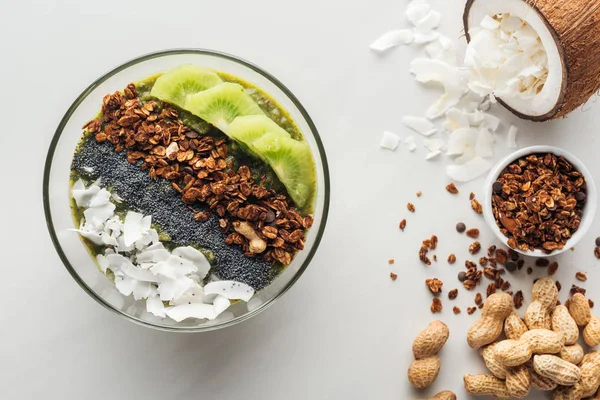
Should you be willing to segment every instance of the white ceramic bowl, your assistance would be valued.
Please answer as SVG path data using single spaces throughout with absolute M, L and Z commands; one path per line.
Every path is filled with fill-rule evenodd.
M 574 168 L 583 174 L 587 184 L 586 203 L 583 210 L 580 227 L 567 242 L 564 248 L 560 250 L 556 250 L 549 254 L 537 249 L 533 251 L 523 251 L 519 249 L 513 249 L 519 253 L 527 256 L 538 257 L 546 257 L 550 255 L 556 255 L 566 251 L 577 244 L 590 228 L 596 213 L 597 203 L 597 194 L 593 178 L 589 171 L 581 161 L 569 152 L 556 147 L 540 145 L 542 146 L 534 146 L 521 149 L 511 154 L 497 164 L 496 164 L 487 177 L 484 188 L 485 192 L 485 200 L 483 206 L 484 217 L 487 224 L 501 242 L 507 246 L 508 239 L 500 230 L 492 212 L 492 186 L 504 169 L 515 160 L 531 154 L 546 153 L 551 153 L 557 156 L 562 156 L 572 164 Z

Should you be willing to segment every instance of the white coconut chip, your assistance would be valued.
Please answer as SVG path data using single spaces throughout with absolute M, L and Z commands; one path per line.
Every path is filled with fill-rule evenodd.
M 440 155 L 443 152 L 440 150 L 436 150 L 428 153 L 425 158 L 428 161 L 433 159 Z
M 230 281 L 215 281 L 207 284 L 204 288 L 205 294 L 214 294 L 221 295 L 231 300 L 239 299 L 247 302 L 254 294 L 254 289 L 248 285 L 240 282 Z
M 171 255 L 166 261 L 162 261 L 157 263 L 152 267 L 150 269 L 151 273 L 155 275 L 160 275 L 166 278 L 175 280 L 181 277 L 183 277 L 192 273 L 197 272 L 198 268 L 191 262 L 175 255 Z M 155 276 L 153 280 L 157 280 Z
M 508 133 L 508 148 L 517 148 L 518 146 L 517 142 L 516 141 L 516 137 L 518 132 L 518 128 L 516 126 L 512 125 L 510 126 Z
M 457 60 L 456 47 L 453 41 L 447 37 L 439 34 L 435 40 L 430 42 L 425 46 L 425 50 L 427 54 L 430 58 L 439 60 L 453 66 L 457 66 Z
M 405 139 L 405 144 L 407 144 L 409 151 L 413 152 L 417 147 L 415 140 L 413 136 L 410 136 Z
M 217 316 L 213 305 L 207 304 L 191 303 L 193 304 L 186 304 L 178 306 L 170 307 L 166 309 L 166 315 L 177 322 L 180 322 L 186 319 L 192 318 L 214 320 Z
M 139 213 L 131 211 L 128 211 L 125 218 L 123 229 L 124 243 L 126 247 L 132 246 L 135 242 L 143 237 L 142 223 L 143 215 Z
M 144 282 L 156 282 L 157 280 L 156 274 L 152 272 L 134 265 L 127 257 L 123 257 L 123 261 L 121 265 L 121 271 L 127 276 L 136 280 Z
M 494 132 L 498 130 L 500 123 L 501 122 L 499 118 L 493 115 L 487 113 L 483 113 L 484 121 L 487 127 Z
M 85 220 L 87 226 L 95 226 L 99 228 L 110 218 L 114 215 L 115 205 L 111 203 L 106 204 L 98 207 L 87 208 L 83 213 Z
M 159 242 L 147 248 L 136 256 L 136 263 L 156 263 L 168 260 L 171 255 L 168 250 L 165 249 L 163 245 Z
M 474 180 L 483 175 L 491 168 L 492 164 L 481 157 L 477 157 L 462 165 L 450 165 L 446 167 L 446 172 L 449 177 L 454 180 L 460 182 L 466 182 Z
M 426 33 L 415 31 L 414 34 L 414 43 L 417 44 L 424 44 L 432 42 L 438 39 L 439 35 L 441 34 L 437 33 L 439 32 L 433 31 Z
M 217 316 L 219 315 L 230 307 L 231 303 L 231 301 L 225 297 L 221 295 L 217 295 L 213 302 L 213 307 L 215 312 Z
M 430 10 L 428 14 L 417 22 L 415 26 L 416 31 L 422 33 L 428 33 L 439 26 L 441 22 L 441 15 L 438 11 Z
M 402 29 L 390 31 L 384 34 L 376 40 L 369 46 L 371 50 L 378 52 L 383 52 L 394 47 L 404 44 L 408 44 L 412 43 L 414 39 L 414 35 L 412 30 L 408 29 Z
M 197 273 L 200 279 L 204 279 L 208 273 L 211 267 L 209 262 L 202 252 L 190 246 L 183 247 L 179 247 L 173 250 L 172 254 L 175 256 L 178 256 L 193 263 L 197 269 Z
M 422 135 L 427 137 L 432 135 L 436 133 L 437 129 L 431 121 L 426 118 L 422 117 L 408 116 L 404 116 L 403 121 L 404 125 L 418 133 Z
M 108 261 L 104 255 L 100 254 L 99 253 L 96 257 L 97 262 L 99 267 L 103 273 L 106 273 L 106 271 L 109 266 L 109 265 Z
M 198 284 L 193 284 L 190 288 L 185 291 L 182 295 L 172 300 L 169 304 L 174 305 L 180 305 L 194 303 L 206 303 L 208 302 L 204 293 L 203 287 Z
M 485 158 L 493 156 L 493 148 L 494 138 L 492 134 L 489 130 L 485 128 L 480 128 L 475 149 L 476 156 Z
M 431 9 L 430 5 L 423 1 L 413 1 L 408 4 L 405 13 L 405 15 L 408 21 L 415 25 L 415 26 L 430 13 Z
M 388 131 L 384 131 L 382 137 L 380 144 L 382 148 L 394 151 L 397 147 L 400 141 L 400 140 L 399 136 L 393 133 Z
M 162 301 L 158 296 L 152 296 L 147 298 L 146 303 L 146 311 L 158 317 L 162 318 L 166 317 L 166 310 Z
M 479 133 L 478 129 L 470 128 L 461 128 L 451 133 L 447 144 L 447 155 L 452 156 L 458 156 L 463 154 L 470 149 L 474 151 L 477 141 Z
M 78 207 L 87 207 L 92 199 L 101 189 L 99 186 L 93 185 L 86 189 L 83 182 L 80 178 L 74 185 L 72 189 L 72 195 Z
M 94 207 L 100 207 L 110 203 L 110 196 L 111 198 L 110 192 L 103 188 L 90 200 L 90 201 L 87 207 L 91 208 Z
M 496 20 L 488 15 L 485 15 L 481 23 L 480 24 L 481 27 L 488 30 L 494 30 L 499 28 L 501 24 Z
M 163 279 L 158 286 L 157 291 L 160 296 L 161 300 L 166 301 L 171 301 L 180 297 L 184 293 L 191 287 L 196 283 L 193 280 L 187 277 L 181 277 L 177 279 Z
M 442 124 L 445 130 L 449 132 L 464 128 L 469 128 L 471 125 L 469 115 L 465 112 L 456 108 L 450 108 L 446 113 L 446 119 Z
M 431 152 L 436 152 L 434 151 L 442 150 L 445 144 L 444 140 L 440 139 L 423 139 L 423 143 L 426 148 Z
M 411 62 L 411 71 L 416 77 L 417 81 L 424 83 L 434 82 L 440 84 L 444 87 L 445 92 L 440 98 L 426 113 L 426 117 L 430 119 L 434 119 L 444 114 L 450 108 L 456 105 L 464 94 L 468 91 L 468 81 L 465 73 L 458 68 L 450 65 L 439 60 L 421 59 L 416 59 Z

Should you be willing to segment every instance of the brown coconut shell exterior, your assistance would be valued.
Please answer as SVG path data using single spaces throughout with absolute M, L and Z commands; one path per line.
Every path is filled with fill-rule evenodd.
M 600 89 L 600 0 L 522 0 L 542 17 L 554 38 L 563 61 L 563 87 L 562 94 L 554 109 L 545 115 L 537 116 L 525 115 L 512 108 L 500 99 L 497 100 L 510 111 L 522 119 L 537 121 L 544 121 L 564 117 L 582 105 Z M 487 1 L 485 0 L 467 0 L 463 16 L 463 20 L 467 41 L 470 41 L 468 18 L 471 8 L 476 1 Z

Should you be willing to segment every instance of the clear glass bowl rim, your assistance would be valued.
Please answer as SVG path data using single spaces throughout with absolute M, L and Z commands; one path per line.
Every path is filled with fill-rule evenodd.
M 117 314 L 134 323 L 159 330 L 175 332 L 203 332 L 225 328 L 249 319 L 266 309 L 290 289 L 305 271 L 313 258 L 318 248 L 324 232 L 328 216 L 330 201 L 330 181 L 328 164 L 324 147 L 317 129 L 309 114 L 295 95 L 278 79 L 260 67 L 239 57 L 219 51 L 199 48 L 176 48 L 149 53 L 135 58 L 109 71 L 94 81 L 78 96 L 65 113 L 56 129 L 50 144 L 44 166 L 43 183 L 43 206 L 47 227 L 53 244 L 66 269 L 77 283 L 84 291 L 105 308 Z M 198 54 L 219 57 L 242 65 L 254 71 L 269 80 L 275 85 L 289 98 L 305 120 L 311 131 L 321 157 L 324 180 L 324 203 L 321 223 L 317 228 L 317 233 L 314 244 L 308 251 L 307 257 L 297 272 L 282 290 L 258 308 L 248 312 L 243 315 L 218 325 L 179 328 L 175 326 L 161 326 L 136 318 L 121 310 L 116 309 L 98 295 L 85 283 L 72 266 L 61 246 L 54 226 L 50 208 L 49 195 L 50 172 L 55 151 L 63 130 L 74 112 L 88 95 L 92 93 L 99 85 L 113 76 L 133 65 L 155 58 L 180 54 Z

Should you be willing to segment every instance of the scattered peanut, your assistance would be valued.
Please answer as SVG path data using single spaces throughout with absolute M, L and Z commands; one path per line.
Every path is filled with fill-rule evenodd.
M 500 342 L 494 347 L 494 353 L 497 360 L 505 366 L 512 367 L 524 364 L 531 358 L 533 354 L 555 354 L 560 352 L 564 345 L 564 335 L 545 329 L 533 329 L 523 334 L 519 340 L 508 339 Z
M 558 333 L 565 333 L 565 345 L 572 345 L 576 343 L 579 337 L 579 331 L 578 326 L 566 307 L 562 305 L 558 305 L 555 309 L 552 314 L 552 330 Z
M 534 370 L 540 375 L 553 380 L 560 385 L 567 386 L 572 386 L 580 380 L 581 374 L 579 367 L 560 358 L 553 355 L 546 354 L 544 355 L 538 355 L 534 356 L 533 363 Z
M 430 398 L 424 400 L 455 400 L 457 399 L 456 395 L 453 392 L 446 390 L 436 394 L 436 395 Z
M 482 395 L 493 396 L 498 398 L 507 399 L 512 397 L 509 392 L 504 381 L 492 375 L 481 374 L 479 375 L 472 375 L 468 374 L 464 376 L 464 384 L 466 392 L 476 395 Z
M 593 347 L 600 345 L 600 320 L 597 316 L 592 316 L 589 323 L 585 327 L 583 331 L 583 337 L 585 342 L 588 346 Z
M 422 359 L 413 361 L 408 370 L 408 378 L 410 382 L 415 388 L 422 389 L 431 385 L 436 379 L 439 373 L 441 363 L 440 358 L 436 355 Z
M 560 351 L 559 356 L 564 360 L 576 365 L 580 363 L 584 356 L 584 349 L 579 344 L 575 344 L 570 346 L 566 346 Z
M 575 293 L 572 297 L 569 304 L 569 310 L 571 315 L 577 324 L 579 326 L 584 327 L 590 322 L 591 318 L 591 311 L 588 300 L 583 294 L 579 293 Z
M 408 378 L 412 385 L 418 388 L 426 388 L 434 382 L 438 375 L 440 369 L 441 363 L 437 353 L 445 344 L 449 336 L 449 329 L 443 322 L 435 320 L 431 322 L 429 326 L 418 334 L 413 344 L 413 352 L 415 359 L 408 369 Z
M 513 306 L 512 297 L 506 293 L 496 293 L 488 297 L 483 308 L 481 318 L 470 327 L 467 336 L 467 342 L 471 348 L 479 348 L 493 342 L 499 337 L 502 332 L 504 320 L 512 312 Z
M 245 221 L 241 222 L 234 222 L 233 226 L 236 232 L 246 237 L 249 241 L 249 249 L 251 253 L 258 254 L 264 252 L 266 249 L 267 245 L 266 241 L 260 238 L 256 232 L 248 222 Z
M 532 302 L 528 307 L 525 316 L 525 322 L 529 329 L 551 329 L 551 319 L 550 312 L 553 311 L 556 306 L 558 298 L 558 291 L 553 280 L 549 278 L 541 278 L 534 284 L 532 292 Z
M 518 315 L 514 310 L 506 319 L 504 325 L 504 330 L 505 336 L 509 339 L 519 339 L 524 333 L 528 331 L 527 325 L 524 322 Z
M 572 387 L 556 389 L 553 395 L 553 399 L 561 400 L 565 399 L 575 399 L 577 400 L 592 396 L 594 395 L 600 386 L 600 352 L 595 351 L 585 355 L 581 363 L 580 368 L 581 379 Z
M 526 397 L 529 393 L 531 385 L 531 377 L 530 373 L 528 369 L 525 365 L 521 365 L 521 366 L 510 369 L 505 381 L 507 390 L 511 397 L 518 398 L 522 398 Z
M 430 325 L 418 334 L 413 343 L 413 353 L 416 360 L 436 355 L 446 342 L 449 336 L 449 330 L 446 324 L 438 320 L 434 320 L 429 324 Z
M 558 386 L 558 384 L 552 380 L 548 378 L 544 377 L 540 375 L 533 369 L 533 365 L 529 366 L 529 370 L 531 377 L 531 381 L 532 387 L 542 391 L 550 391 L 556 389 Z
M 496 358 L 494 354 L 494 350 L 495 344 L 493 344 L 488 346 L 482 347 L 479 351 L 488 369 L 492 374 L 498 378 L 505 380 L 510 370 L 500 363 Z

